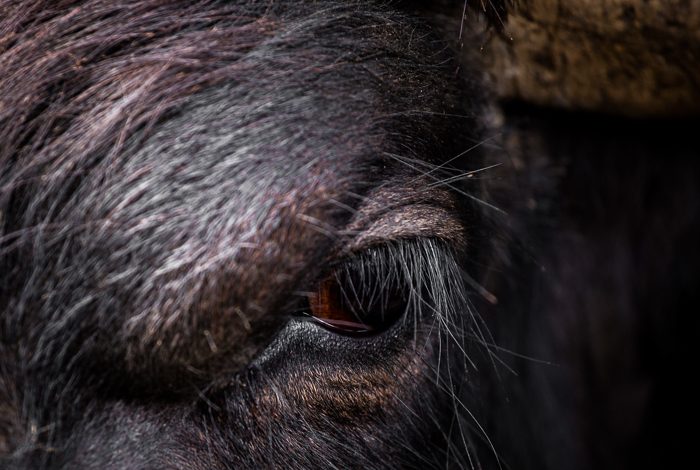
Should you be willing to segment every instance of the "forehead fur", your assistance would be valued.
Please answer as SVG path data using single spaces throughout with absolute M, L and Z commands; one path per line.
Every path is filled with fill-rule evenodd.
M 41 1 L 30 12 L 8 7 L 2 30 L 10 32 L 0 45 L 0 211 L 3 215 L 1 265 L 16 272 L 0 297 L 28 315 L 26 324 L 54 324 L 40 335 L 37 362 L 69 360 L 72 348 L 84 348 L 87 338 L 110 349 L 126 348 L 135 368 L 144 365 L 143 357 L 191 365 L 207 362 L 216 344 L 236 342 L 249 324 L 263 318 L 344 240 L 340 233 L 369 195 L 393 194 L 390 190 L 372 191 L 373 186 L 406 169 L 395 157 L 439 160 L 452 153 L 449 117 L 457 113 L 455 94 L 440 77 L 452 73 L 450 62 L 426 40 L 412 42 L 411 37 L 427 34 L 409 19 L 363 2 L 327 2 L 322 10 L 305 2 L 203 2 L 77 2 L 72 9 Z

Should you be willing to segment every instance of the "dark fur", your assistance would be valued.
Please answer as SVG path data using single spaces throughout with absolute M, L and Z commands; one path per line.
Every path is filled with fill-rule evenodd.
M 0 463 L 12 468 L 405 468 L 409 467 L 614 468 L 636 462 L 630 450 L 656 435 L 641 436 L 660 420 L 620 429 L 613 411 L 595 412 L 599 403 L 616 410 L 614 393 L 635 399 L 619 419 L 664 411 L 634 380 L 655 384 L 659 371 L 645 369 L 644 354 L 682 359 L 685 349 L 668 346 L 678 334 L 672 327 L 656 349 L 645 342 L 662 318 L 638 307 L 637 290 L 664 289 L 657 301 L 675 312 L 695 273 L 668 252 L 650 255 L 656 246 L 690 251 L 697 228 L 697 167 L 680 163 L 691 144 L 681 133 L 668 164 L 674 175 L 686 175 L 676 200 L 665 182 L 652 205 L 630 212 L 655 176 L 664 138 L 639 148 L 638 178 L 629 177 L 629 162 L 592 161 L 589 166 L 608 175 L 593 192 L 578 184 L 588 154 L 612 155 L 628 152 L 635 140 L 606 135 L 584 150 L 575 150 L 583 135 L 545 127 L 546 117 L 532 127 L 515 113 L 506 136 L 520 140 L 517 156 L 481 145 L 489 130 L 482 122 L 487 99 L 472 64 L 457 64 L 450 49 L 422 22 L 398 10 L 408 5 L 361 2 L 165 2 L 153 1 L 1 2 L 0 37 L 0 309 Z M 356 338 L 340 335 L 296 316 L 301 300 L 324 278 L 343 268 L 353 270 L 368 293 L 387 282 L 403 285 L 409 301 L 402 320 L 380 335 Z M 514 158 L 515 168 L 474 174 L 485 165 Z M 638 244 L 629 242 L 648 215 L 653 231 Z M 504 2 L 488 2 L 493 22 L 505 17 Z M 599 285 L 599 269 L 613 278 L 612 295 Z M 602 205 L 599 213 L 586 204 L 569 206 L 581 197 Z M 617 447 L 608 450 L 597 435 L 605 433 Z M 631 344 L 621 362 L 618 344 Z M 538 360 L 513 360 L 510 351 Z
M 395 379 L 422 380 L 423 339 L 409 349 L 397 335 L 356 344 L 306 323 L 292 322 L 278 337 L 276 346 L 267 346 L 273 334 L 289 321 L 297 291 L 311 290 L 329 264 L 382 240 L 438 236 L 458 246 L 461 229 L 454 199 L 443 189 L 432 189 L 397 157 L 437 162 L 468 146 L 476 125 L 462 109 L 461 91 L 444 79 L 454 68 L 444 47 L 420 24 L 387 8 L 366 2 L 255 2 L 238 5 L 224 2 L 81 2 L 69 7 L 49 4 L 6 6 L 2 82 L 2 250 L 3 354 L 8 369 L 3 375 L 13 393 L 5 401 L 14 414 L 5 441 L 13 464 L 91 467 L 196 467 L 292 465 L 407 465 L 425 442 L 442 439 L 433 428 L 411 424 L 416 420 L 441 422 L 429 396 L 412 396 Z M 423 298 L 450 275 L 442 246 L 430 244 L 431 251 L 406 258 L 436 281 L 416 288 Z M 412 220 L 420 207 L 440 209 L 448 218 L 426 225 Z M 428 462 L 441 460 L 443 445 L 420 452 Z M 266 358 L 241 371 L 267 345 Z M 382 223 L 392 213 L 403 214 L 402 222 Z M 451 304 L 443 287 L 434 300 Z M 468 130 L 463 136 L 451 130 L 458 123 Z

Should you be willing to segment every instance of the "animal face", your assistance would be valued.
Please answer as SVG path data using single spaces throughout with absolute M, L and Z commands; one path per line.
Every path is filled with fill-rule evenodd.
M 462 3 L 259 1 L 148 1 L 0 2 L 0 350 L 0 466 L 11 468 L 180 468 L 620 468 L 640 462 L 630 450 L 647 438 L 671 448 L 648 431 L 664 420 L 638 418 L 665 410 L 647 387 L 657 379 L 645 357 L 675 358 L 685 349 L 646 343 L 647 324 L 658 320 L 654 301 L 641 308 L 639 291 L 661 292 L 655 300 L 673 311 L 698 263 L 682 270 L 670 247 L 688 247 L 697 229 L 697 166 L 681 163 L 692 146 L 686 131 L 655 125 L 643 140 L 615 119 L 601 125 L 595 117 L 496 105 L 480 59 L 451 49 L 440 16 L 425 11 L 457 9 L 457 35 Z M 489 35 L 501 35 L 507 2 L 481 2 L 491 23 Z M 655 203 L 638 209 L 653 181 Z M 638 243 L 627 242 L 642 224 L 648 229 Z M 634 153 L 636 173 L 618 156 Z M 670 273 L 681 273 L 673 288 L 664 284 Z M 648 245 L 669 248 L 651 257 Z M 625 428 L 619 417 L 640 420 Z
M 13 463 L 26 466 L 224 468 L 283 466 L 404 466 L 446 459 L 444 424 L 454 406 L 450 378 L 464 368 L 460 327 L 470 332 L 461 261 L 469 245 L 469 205 L 459 195 L 463 171 L 479 169 L 479 157 L 467 151 L 480 137 L 475 117 L 479 92 L 470 80 L 453 79 L 457 64 L 427 27 L 404 14 L 365 2 L 328 3 L 232 3 L 84 2 L 71 7 L 11 5 L 3 63 L 3 288 L 4 405 L 10 413 L 2 442 Z

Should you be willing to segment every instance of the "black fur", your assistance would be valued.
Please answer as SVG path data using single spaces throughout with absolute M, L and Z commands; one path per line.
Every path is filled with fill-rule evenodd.
M 445 190 L 427 185 L 421 169 L 405 166 L 405 159 L 436 163 L 471 145 L 476 123 L 462 108 L 472 100 L 447 79 L 455 68 L 446 49 L 419 22 L 372 2 L 247 2 L 139 2 L 7 5 L 2 73 L 2 273 L 4 381 L 10 386 L 5 406 L 14 413 L 5 438 L 9 461 L 19 466 L 140 467 L 145 466 L 202 468 L 281 465 L 404 466 L 426 441 L 443 440 L 436 428 L 410 425 L 417 413 L 439 424 L 429 396 L 405 396 L 405 389 L 390 381 L 423 356 L 424 338 L 408 349 L 398 331 L 380 340 L 389 344 L 372 348 L 373 341 L 341 341 L 318 327 L 288 321 L 296 291 L 311 290 L 326 264 L 388 240 L 440 238 L 457 249 L 462 231 L 456 200 Z M 453 305 L 439 283 L 450 276 L 440 258 L 454 263 L 441 244 L 424 241 L 430 252 L 406 256 L 435 281 L 416 288 L 425 303 L 432 298 Z M 420 454 L 436 463 L 445 449 L 439 445 Z M 279 365 L 273 350 L 299 359 Z M 270 359 L 245 367 L 265 348 Z M 289 323 L 276 340 L 281 346 L 267 346 L 275 333 Z M 356 363 L 356 353 L 379 358 Z M 410 430 L 403 440 L 394 438 L 399 429 Z M 443 214 L 432 223 L 428 214 Z

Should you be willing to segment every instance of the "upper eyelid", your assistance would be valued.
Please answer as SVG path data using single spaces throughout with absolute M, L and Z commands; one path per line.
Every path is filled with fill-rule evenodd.
M 359 223 L 350 225 L 345 233 L 352 237 L 345 249 L 345 254 L 351 254 L 360 252 L 370 247 L 382 245 L 388 242 L 413 239 L 440 239 L 446 243 L 460 247 L 466 244 L 464 228 L 452 209 L 430 204 L 415 204 L 401 207 L 396 210 L 383 214 L 368 222 L 363 228 Z

